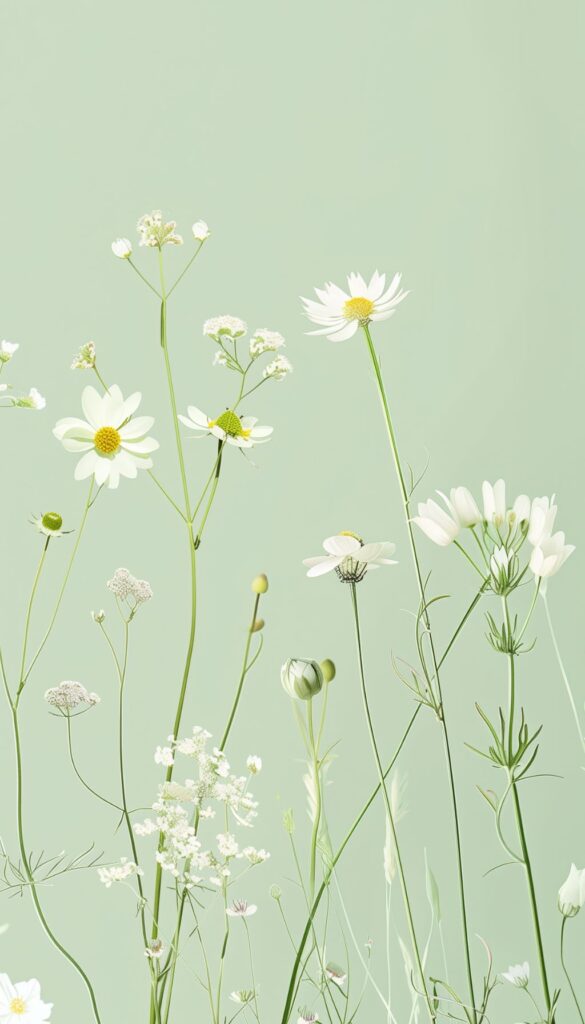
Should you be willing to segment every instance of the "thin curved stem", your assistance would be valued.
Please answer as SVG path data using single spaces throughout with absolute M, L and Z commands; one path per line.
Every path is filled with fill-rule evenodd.
M 117 804 L 105 797 L 89 785 L 82 775 L 78 768 L 73 752 L 72 741 L 72 734 L 71 727 L 72 715 L 66 715 L 67 721 L 68 750 L 71 763 L 74 770 L 75 774 L 85 789 L 102 802 L 106 804 L 120 812 L 124 809 Z
M 564 938 L 565 928 L 568 918 L 563 916 L 561 927 L 560 940 L 560 954 L 561 964 L 571 992 L 573 997 L 574 1002 L 578 1012 L 581 1024 L 585 1024 L 585 1019 L 582 1012 L 575 989 L 572 982 L 565 962 L 564 953 Z
M 546 591 L 544 589 L 540 591 L 543 599 L 545 609 L 545 613 L 550 634 L 558 665 L 565 687 L 583 750 L 585 753 L 585 740 L 576 703 L 573 694 L 568 675 L 565 669 L 550 613 Z

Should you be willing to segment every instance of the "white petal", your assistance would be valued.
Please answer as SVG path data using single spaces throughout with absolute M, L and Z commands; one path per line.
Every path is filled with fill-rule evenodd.
M 90 385 L 85 387 L 82 393 L 81 400 L 82 407 L 84 414 L 91 425 L 96 428 L 105 425 L 105 421 L 103 418 L 103 401 L 97 390 Z
M 141 416 L 132 419 L 120 429 L 121 438 L 126 439 L 144 437 L 152 427 L 154 423 L 154 418 L 149 416 Z
M 75 469 L 74 476 L 75 480 L 80 480 L 85 479 L 93 474 L 95 466 L 99 458 L 97 454 L 93 449 L 82 456 Z
M 359 323 L 358 320 L 350 320 L 344 327 L 336 332 L 327 334 L 330 341 L 337 342 L 345 340 L 354 335 L 358 328 Z
M 332 556 L 328 559 L 324 559 L 319 563 L 312 566 L 307 572 L 307 576 L 312 578 L 320 576 L 332 571 L 340 564 L 342 558 L 336 558 Z
M 355 537 L 340 535 L 335 535 L 324 540 L 323 547 L 330 555 L 344 557 L 358 551 L 361 547 L 360 543 Z

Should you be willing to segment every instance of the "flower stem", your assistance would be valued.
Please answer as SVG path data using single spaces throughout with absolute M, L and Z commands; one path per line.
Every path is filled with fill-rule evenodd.
M 563 662 L 549 609 L 546 591 L 543 587 L 541 593 L 544 603 L 547 622 L 553 646 L 563 681 L 565 686 L 582 747 L 585 752 L 585 738 L 581 724 L 575 700 L 572 691 L 569 679 Z
M 309 903 L 313 903 L 315 892 L 316 864 L 319 831 L 321 816 L 321 792 L 320 769 L 318 751 L 318 745 L 315 738 L 313 716 L 313 698 L 308 701 L 307 713 L 308 721 L 308 733 L 311 756 L 312 760 L 311 767 L 313 778 L 315 801 L 314 816 L 311 840 L 310 855 L 309 896 Z
M 402 468 L 397 441 L 383 379 L 380 365 L 368 324 L 364 324 L 363 328 L 371 361 L 373 367 L 387 430 L 402 499 L 410 546 L 422 609 L 423 619 L 428 634 L 431 653 L 442 713 L 440 719 L 443 735 L 445 755 L 449 779 L 456 848 L 460 907 L 471 1017 L 472 1024 L 477 1024 L 477 1017 L 470 952 L 463 864 L 458 806 L 447 724 L 442 698 L 439 670 L 440 666 L 436 657 L 430 619 L 426 603 L 425 590 L 411 519 L 409 497 Z
M 228 719 L 220 744 L 219 749 L 224 753 L 227 742 L 238 707 L 248 669 L 248 662 L 251 643 L 261 595 L 257 593 L 254 601 L 253 614 L 247 634 L 242 667 L 239 680 L 231 710 Z
M 565 928 L 567 921 L 567 917 L 563 915 L 560 937 L 560 954 L 561 964 L 575 1003 L 580 1018 L 581 1024 L 585 1024 L 585 1020 L 573 985 L 564 959 L 564 938 Z
M 417 940 L 413 916 L 402 859 L 400 852 L 394 819 L 385 783 L 385 778 L 375 736 L 366 685 L 357 597 L 355 584 L 351 582 L 350 587 L 353 610 L 362 697 L 368 730 L 379 778 L 396 857 L 396 861 L 412 945 L 430 1020 L 434 1022 L 437 1018 L 428 992 L 422 959 Z

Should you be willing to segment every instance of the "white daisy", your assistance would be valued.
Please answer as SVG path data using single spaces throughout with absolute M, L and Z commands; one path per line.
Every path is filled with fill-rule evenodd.
M 326 335 L 331 341 L 342 341 L 352 336 L 360 326 L 386 319 L 393 315 L 396 307 L 409 293 L 400 289 L 401 274 L 395 274 L 388 289 L 385 290 L 386 277 L 375 271 L 368 285 L 360 274 L 351 273 L 348 277 L 348 294 L 333 283 L 326 283 L 323 289 L 315 289 L 319 302 L 302 298 L 307 317 L 313 322 L 320 325 L 320 329 L 308 333 L 315 335 Z
M 361 581 L 368 570 L 375 569 L 382 565 L 397 564 L 389 556 L 395 552 L 395 544 L 389 542 L 365 543 L 356 535 L 349 532 L 343 532 L 325 539 L 322 546 L 327 554 L 302 560 L 303 564 L 308 567 L 307 577 L 316 577 L 334 570 L 341 581 L 355 583 Z
M 39 983 L 35 978 L 25 982 L 12 983 L 7 974 L 0 974 L 0 1021 L 4 1024 L 38 1024 L 50 1020 L 53 1004 L 42 1002 Z
M 257 906 L 253 904 L 249 904 L 244 900 L 234 900 L 231 906 L 226 909 L 227 914 L 232 917 L 241 917 L 246 918 L 255 914 L 257 910 Z
M 68 451 L 83 454 L 75 469 L 75 479 L 82 480 L 94 474 L 97 485 L 108 484 L 109 489 L 118 488 L 120 477 L 136 478 L 139 469 L 150 469 L 153 465 L 150 454 L 159 447 L 158 441 L 146 436 L 154 421 L 152 417 L 143 416 L 132 418 L 141 401 L 141 392 L 135 392 L 125 400 L 118 386 L 114 385 L 102 397 L 93 386 L 86 387 L 82 394 L 82 407 L 86 419 L 66 418 L 59 420 L 52 432 Z
M 273 432 L 273 428 L 268 426 L 257 426 L 257 418 L 247 416 L 241 417 L 231 410 L 225 410 L 217 419 L 212 420 L 194 406 L 188 406 L 188 417 L 179 414 L 179 418 L 184 425 L 200 434 L 212 434 L 220 440 L 241 448 L 249 448 L 256 444 L 265 443 Z

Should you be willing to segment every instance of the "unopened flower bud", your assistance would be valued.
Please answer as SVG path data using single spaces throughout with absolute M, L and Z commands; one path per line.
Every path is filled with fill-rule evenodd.
M 269 891 L 271 897 L 277 901 L 281 900 L 282 893 L 282 889 L 276 884 L 272 884 Z
M 295 830 L 294 818 L 292 809 L 288 808 L 284 813 L 283 818 L 283 824 L 286 831 L 289 835 L 293 834 Z
M 101 624 L 105 618 L 105 611 L 102 609 L 98 611 L 92 611 L 91 614 L 93 619 L 97 624 Z
M 58 531 L 61 529 L 63 522 L 61 515 L 54 512 L 47 512 L 42 517 L 42 524 L 45 529 L 52 531 Z
M 301 700 L 309 700 L 321 691 L 324 679 L 322 670 L 318 662 L 304 659 L 288 659 L 281 668 L 281 679 L 283 687 L 290 697 Z
M 258 632 L 263 629 L 265 624 L 265 620 L 261 618 L 256 619 L 251 629 L 251 632 Z
M 254 578 L 252 582 L 251 587 L 254 592 L 258 594 L 265 594 L 268 589 L 268 577 L 264 574 L 260 574 Z
M 114 255 L 121 259 L 128 259 L 132 253 L 132 244 L 127 238 L 118 238 L 111 244 L 112 251 Z
M 335 678 L 336 672 L 336 668 L 334 662 L 330 659 L 326 659 L 320 662 L 320 666 L 323 676 L 324 682 L 327 683 L 331 682 Z
M 558 897 L 558 906 L 560 911 L 564 917 L 571 917 L 576 916 L 585 903 L 585 869 L 580 870 L 572 863 L 568 877 L 559 890 Z

